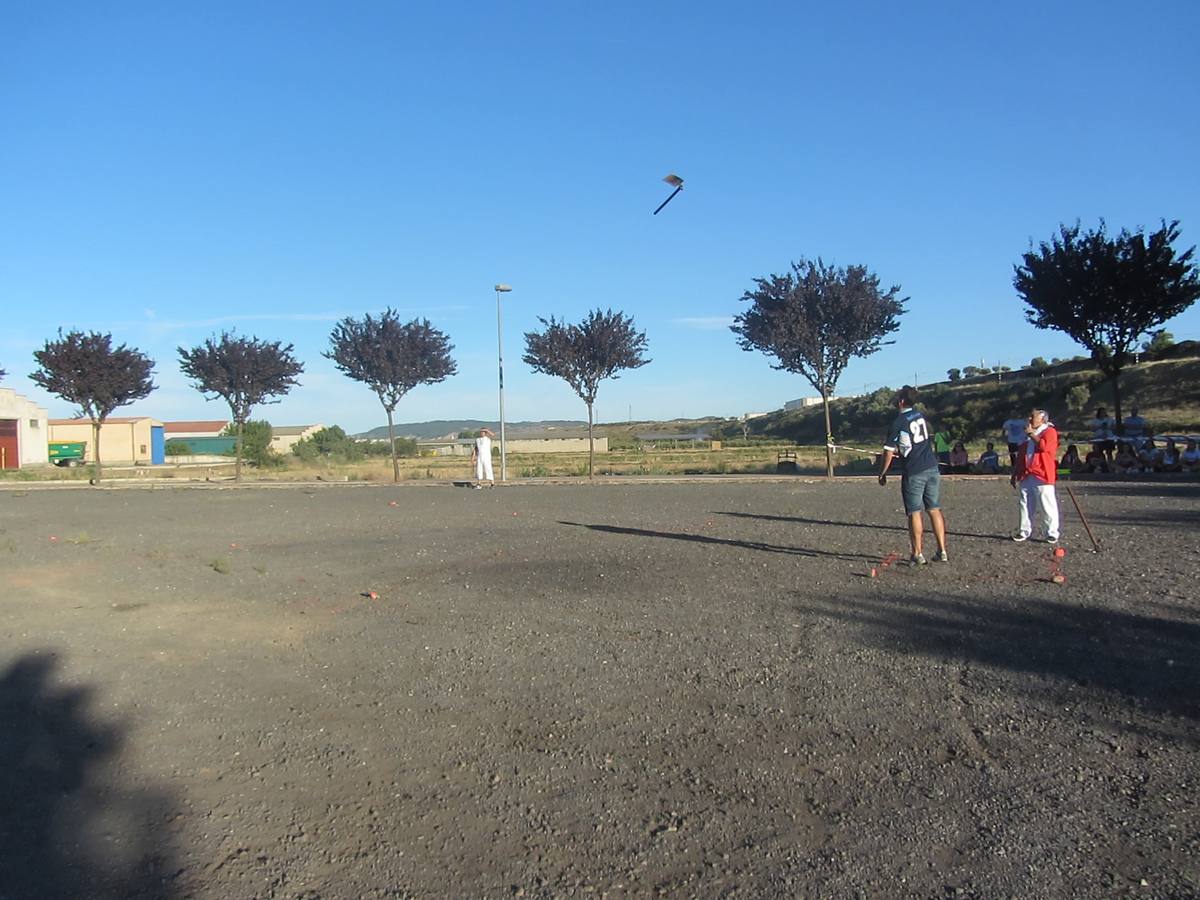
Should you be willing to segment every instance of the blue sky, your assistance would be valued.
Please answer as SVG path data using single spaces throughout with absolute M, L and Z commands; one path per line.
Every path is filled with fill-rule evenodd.
M 1194 112 L 1200 7 L 1192 3 L 549 3 L 494 4 L 282 2 L 0 4 L 0 365 L 10 372 L 5 382 L 64 416 L 72 410 L 28 381 L 33 351 L 60 327 L 105 330 L 156 358 L 158 392 L 124 411 L 170 419 L 224 417 L 223 406 L 203 401 L 178 372 L 176 351 L 223 329 L 291 342 L 307 367 L 300 389 L 259 414 L 280 425 L 319 421 L 359 431 L 385 421 L 375 397 L 320 357 L 335 319 L 393 306 L 450 334 L 460 374 L 439 385 L 418 387 L 400 403 L 398 421 L 497 416 L 495 282 L 511 283 L 504 314 L 507 419 L 583 418 L 583 405 L 562 382 L 530 373 L 521 361 L 522 335 L 551 314 L 577 321 L 592 307 L 623 309 L 647 332 L 652 364 L 601 386 L 596 412 L 602 420 L 739 415 L 813 393 L 801 377 L 771 370 L 767 357 L 739 350 L 727 326 L 754 277 L 782 271 L 801 255 L 868 267 L 911 298 L 895 345 L 848 367 L 840 393 L 943 377 L 947 367 L 1082 353 L 1068 338 L 1029 327 L 1011 287 L 1012 266 L 1031 241 L 1050 238 L 1060 222 L 1155 228 L 1161 219 L 1181 219 L 1185 246 L 1200 243 L 1200 121 Z M 1167 325 L 1178 339 L 1200 337 L 1200 307 Z M 668 171 L 685 177 L 686 189 L 657 217 Z

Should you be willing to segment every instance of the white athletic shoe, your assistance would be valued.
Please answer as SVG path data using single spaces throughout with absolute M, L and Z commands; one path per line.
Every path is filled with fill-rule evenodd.
M 1015 542 L 1024 542 L 1029 539 L 1029 535 L 1014 534 L 1011 539 Z

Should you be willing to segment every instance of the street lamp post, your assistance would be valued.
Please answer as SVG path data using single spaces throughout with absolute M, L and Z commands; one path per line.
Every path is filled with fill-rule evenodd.
M 498 359 L 499 383 L 499 411 L 501 466 L 501 482 L 506 482 L 506 447 L 504 401 L 503 347 L 502 330 L 501 293 L 511 292 L 512 286 L 505 284 L 496 284 L 494 288 L 496 292 L 497 317 Z

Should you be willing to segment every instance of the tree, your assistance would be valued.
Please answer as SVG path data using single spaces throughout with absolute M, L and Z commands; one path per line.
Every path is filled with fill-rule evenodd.
M 1163 329 L 1150 332 L 1150 340 L 1142 344 L 1142 351 L 1151 356 L 1157 356 L 1176 344 L 1172 333 Z
M 958 368 L 951 368 L 947 370 L 948 381 L 955 382 L 961 380 L 962 376 L 962 371 Z
M 1034 370 L 1042 370 L 1048 367 L 1049 364 L 1044 357 L 1037 356 L 1032 358 L 1028 367 Z
M 40 387 L 79 407 L 82 415 L 90 420 L 92 425 L 94 468 L 93 483 L 99 483 L 102 477 L 100 434 L 103 423 L 114 410 L 148 396 L 155 388 L 152 378 L 154 363 L 148 356 L 123 344 L 113 348 L 111 334 L 73 330 L 64 335 L 60 329 L 58 339 L 49 341 L 33 355 L 40 368 L 29 376 Z
M 223 332 L 220 336 L 207 339 L 204 344 L 190 349 L 178 348 L 181 370 L 207 399 L 223 398 L 229 406 L 237 438 L 235 450 L 235 477 L 240 483 L 241 477 L 245 425 L 253 408 L 264 403 L 274 403 L 298 383 L 297 377 L 304 371 L 304 366 L 293 357 L 293 345 L 260 340 L 255 337 L 239 337 L 230 332 Z
M 273 430 L 271 424 L 265 420 L 249 420 L 244 423 L 242 431 L 241 460 L 257 468 L 278 467 L 283 465 L 283 458 L 272 449 Z M 227 426 L 223 433 L 224 437 L 237 437 L 238 429 L 236 424 Z
M 1072 227 L 1061 224 L 1059 234 L 1023 255 L 1023 265 L 1014 266 L 1014 287 L 1027 306 L 1026 319 L 1037 328 L 1061 330 L 1086 348 L 1113 388 L 1115 417 L 1121 422 L 1120 375 L 1142 335 L 1184 311 L 1200 296 L 1200 278 L 1192 261 L 1195 247 L 1178 254 L 1173 245 L 1180 235 L 1178 221 L 1164 222 L 1159 230 L 1147 236 L 1140 229 L 1133 233 L 1123 229 L 1118 236 L 1109 237 L 1103 219 L 1098 229 L 1083 233 L 1078 222 Z
M 761 351 L 780 360 L 772 367 L 800 374 L 821 394 L 825 415 L 827 476 L 833 475 L 831 418 L 829 400 L 844 369 L 852 358 L 869 356 L 883 347 L 885 337 L 898 329 L 906 298 L 898 298 L 898 285 L 882 292 L 878 277 L 862 266 L 835 268 L 821 261 L 799 260 L 787 274 L 754 279 L 756 287 L 742 296 L 752 307 L 736 317 L 731 330 L 738 334 L 741 349 Z
M 616 379 L 620 371 L 638 368 L 651 362 L 643 356 L 648 347 L 645 333 L 636 331 L 633 319 L 610 309 L 603 312 L 598 309 L 590 312 L 579 325 L 557 321 L 553 316 L 548 320 L 538 317 L 545 330 L 526 333 L 523 360 L 536 372 L 562 378 L 586 404 L 588 413 L 589 459 L 588 465 L 589 479 L 594 473 L 594 404 L 599 385 L 605 379 Z
M 431 326 L 428 320 L 415 320 L 402 324 L 395 309 L 387 308 L 377 319 L 368 314 L 361 320 L 348 317 L 338 322 L 330 336 L 331 349 L 323 355 L 332 360 L 338 369 L 350 378 L 367 384 L 377 395 L 386 412 L 394 481 L 400 480 L 394 425 L 394 411 L 400 400 L 416 385 L 439 383 L 458 371 L 450 352 L 453 348 L 445 334 Z

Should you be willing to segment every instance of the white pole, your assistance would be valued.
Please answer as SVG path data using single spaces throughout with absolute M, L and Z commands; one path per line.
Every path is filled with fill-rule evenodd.
M 503 351 L 502 332 L 501 291 L 498 286 L 496 292 L 497 316 L 498 356 L 499 390 L 499 414 L 501 461 L 501 481 L 506 482 L 506 447 L 504 401 Z

